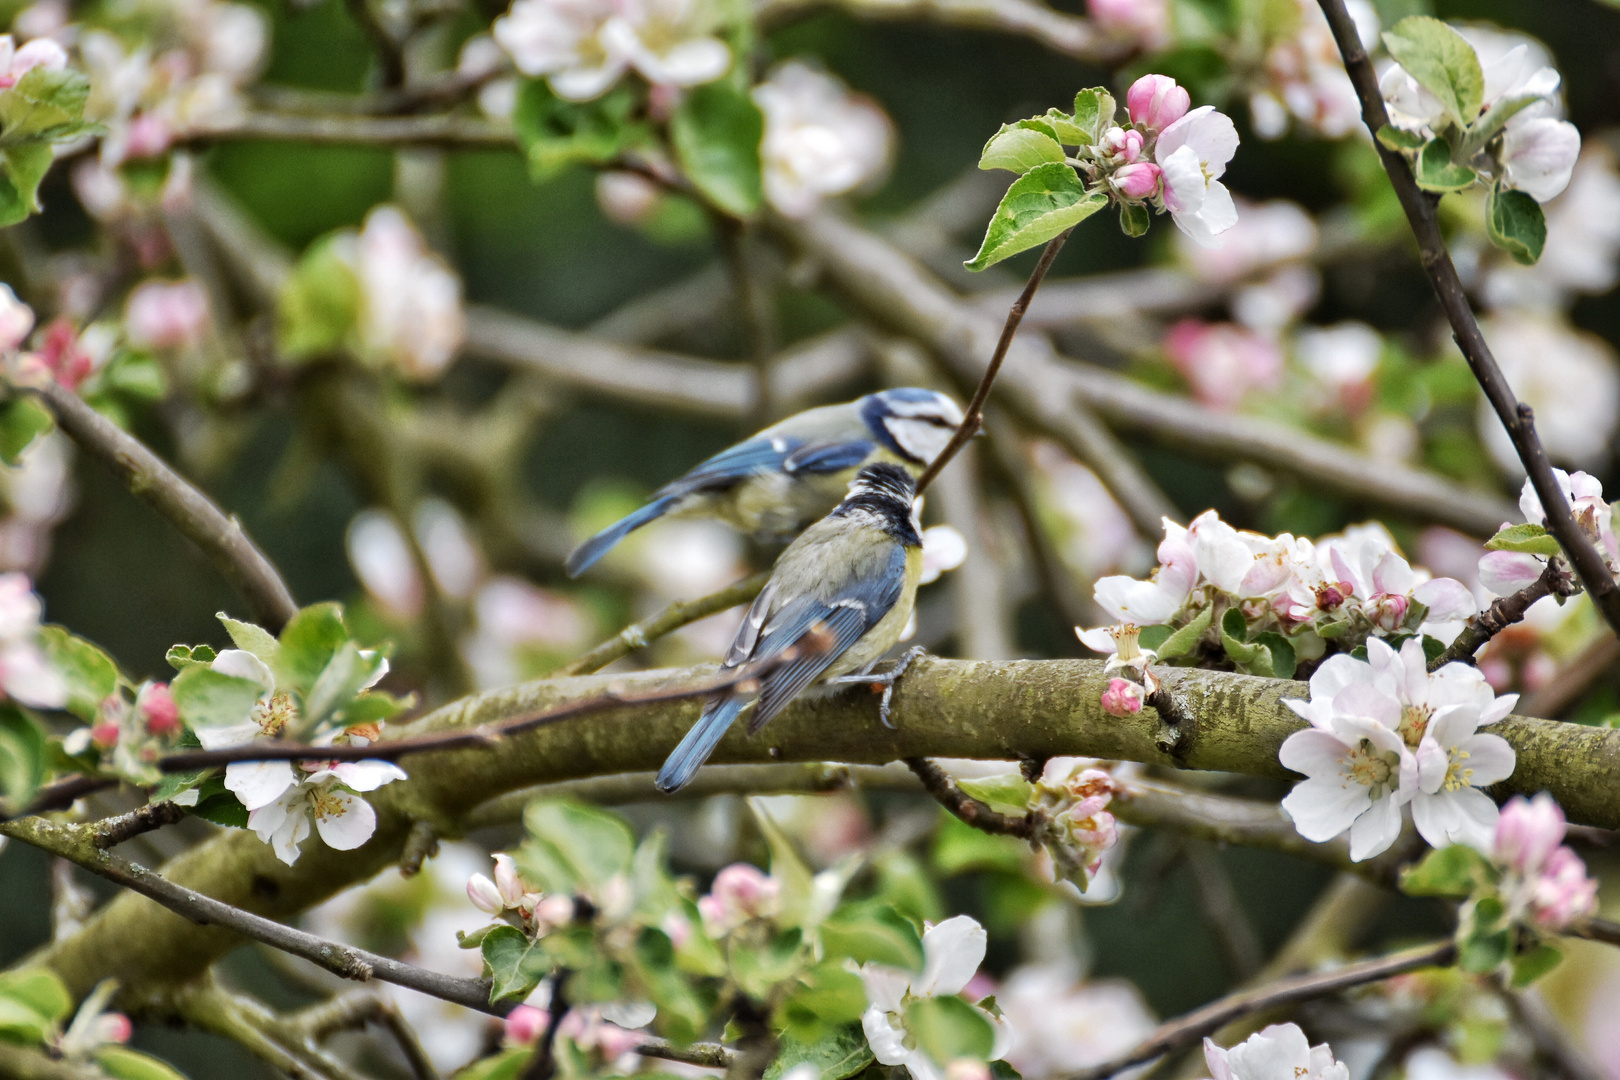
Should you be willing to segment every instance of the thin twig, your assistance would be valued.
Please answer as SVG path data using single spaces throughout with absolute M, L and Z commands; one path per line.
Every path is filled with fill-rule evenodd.
M 179 822 L 187 816 L 189 810 L 171 800 L 165 800 L 155 803 L 149 803 L 121 816 L 101 820 L 92 826 L 92 841 L 98 848 L 111 849 L 136 836 Z
M 23 388 L 41 397 L 54 414 L 60 427 L 81 447 L 108 467 L 133 493 L 145 501 L 199 547 L 243 599 L 256 621 L 275 634 L 297 612 L 297 606 L 278 572 L 234 517 L 228 517 L 205 495 L 178 474 L 149 449 L 85 403 L 78 395 L 53 380 L 40 387 Z
M 556 676 L 574 676 L 594 673 L 665 635 L 700 619 L 750 601 L 757 596 L 769 579 L 770 573 L 766 570 L 707 596 L 692 600 L 675 602 L 653 616 L 629 626 L 556 672 Z
M 946 465 L 979 430 L 983 421 L 983 410 L 994 382 L 1004 363 L 1017 330 L 1034 296 L 1072 231 L 1072 227 L 1048 241 L 1019 296 L 1011 305 L 994 351 L 964 415 L 964 419 L 945 447 L 918 479 L 915 492 L 920 495 Z
M 404 86 L 406 75 L 405 60 L 401 44 L 376 16 L 367 0 L 345 0 L 345 6 L 351 17 L 371 41 L 381 67 L 382 85 L 388 88 L 398 88 Z
M 22 817 L 69 809 L 79 799 L 94 793 L 118 786 L 120 782 L 117 778 L 83 775 L 73 775 L 41 787 L 30 802 L 12 817 L 0 812 L 0 822 L 8 821 L 13 817 Z
M 1519 711 L 1525 715 L 1554 719 L 1564 716 L 1606 674 L 1620 664 L 1620 640 L 1611 635 L 1601 635 L 1573 658 L 1561 666 L 1539 687 L 1520 700 Z
M 1620 922 L 1599 918 L 1593 918 L 1565 932 L 1570 935 L 1620 946 Z
M 432 146 L 467 149 L 517 149 L 511 126 L 462 115 L 395 116 L 303 115 L 291 113 L 250 112 L 238 117 L 191 129 L 186 138 L 194 143 L 243 140 L 287 141 L 318 145 L 401 146 Z
M 1453 661 L 1471 661 L 1480 648 L 1509 626 L 1521 622 L 1530 606 L 1548 595 L 1568 596 L 1576 592 L 1571 576 L 1558 557 L 1548 559 L 1546 567 L 1538 579 L 1507 597 L 1498 598 L 1483 611 L 1469 618 L 1455 640 L 1427 666 L 1430 673 Z
M 1232 976 L 1237 980 L 1247 980 L 1256 974 L 1261 967 L 1263 956 L 1260 940 L 1228 873 L 1216 850 L 1207 843 L 1192 840 L 1182 846 L 1200 912 L 1209 928 Z
M 1475 317 L 1442 235 L 1436 210 L 1438 197 L 1429 197 L 1418 186 L 1405 158 L 1376 140 L 1376 135 L 1389 121 L 1375 71 L 1360 40 L 1358 29 L 1343 0 L 1319 0 L 1362 106 L 1362 116 L 1419 245 L 1421 261 L 1450 324 L 1457 343 L 1491 405 L 1508 434 L 1545 511 L 1547 530 L 1556 538 L 1611 628 L 1620 635 L 1620 589 L 1598 550 L 1575 522 L 1569 501 L 1562 491 L 1535 429 L 1532 408 L 1517 399 L 1496 362 Z
M 1281 980 L 1260 988 L 1230 995 L 1161 1025 L 1135 1048 L 1102 1064 L 1070 1074 L 1065 1080 L 1104 1080 L 1130 1067 L 1191 1044 L 1237 1017 L 1279 1006 L 1328 996 L 1341 991 L 1423 968 L 1450 964 L 1455 954 L 1455 943 L 1449 939 L 1408 950 L 1347 965 L 1330 972 Z
M 264 742 L 216 750 L 186 751 L 165 756 L 154 763 L 163 772 L 191 771 L 239 761 L 394 761 L 408 755 L 468 747 L 486 747 L 523 732 L 605 709 L 677 701 L 711 694 L 757 681 L 774 669 L 826 647 L 827 635 L 810 633 L 796 647 L 786 649 L 771 658 L 693 683 L 631 694 L 613 690 L 493 724 L 462 731 L 381 742 L 365 746 L 336 746 L 318 747 L 300 743 Z
M 495 1016 L 505 1016 L 513 1004 L 490 1004 L 488 982 L 440 974 L 361 949 L 333 942 L 243 910 L 174 883 L 154 871 L 94 846 L 93 831 L 81 826 L 61 825 L 35 818 L 12 825 L 7 831 L 14 837 L 68 859 L 98 875 L 142 895 L 200 925 L 215 925 L 310 961 L 342 977 L 357 981 L 381 980 Z
M 986 833 L 1006 835 L 1029 839 L 1033 836 L 1038 823 L 1033 813 L 1018 817 L 1005 815 L 963 792 L 952 777 L 933 761 L 920 757 L 905 758 L 905 763 L 922 783 L 926 791 L 955 816 L 967 824 Z

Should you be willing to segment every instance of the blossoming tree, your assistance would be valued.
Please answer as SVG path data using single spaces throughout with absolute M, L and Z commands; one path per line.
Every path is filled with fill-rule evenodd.
M 76 1080 L 220 1075 L 494 1080 L 722 1075 L 731 1080 L 1097 1080 L 1117 1076 L 1268 1080 L 1620 1078 L 1620 925 L 1611 906 L 1620 820 L 1620 548 L 1611 501 L 1620 387 L 1609 292 L 1620 278 L 1620 145 L 1594 101 L 1620 17 L 1599 5 L 1504 26 L 1417 2 L 958 1 L 650 0 L 306 0 L 281 6 L 225 0 L 41 0 L 7 8 L 0 60 L 0 911 L 0 1076 Z M 930 386 L 968 403 L 942 454 L 917 466 L 922 591 L 893 677 L 806 692 L 758 735 L 733 732 L 677 796 L 658 795 L 653 772 L 715 693 L 745 691 L 825 641 L 715 671 L 781 547 L 701 517 L 673 515 L 631 535 L 576 581 L 568 552 L 712 449 L 809 408 L 896 386 Z

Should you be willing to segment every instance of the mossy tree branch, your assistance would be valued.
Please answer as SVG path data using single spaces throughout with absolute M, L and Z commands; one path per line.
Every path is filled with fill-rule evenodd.
M 716 764 L 837 761 L 880 764 L 915 756 L 1011 759 L 1072 754 L 1284 778 L 1291 776 L 1277 761 L 1278 746 L 1302 724 L 1281 699 L 1307 696 L 1304 684 L 1202 670 L 1165 669 L 1161 674 L 1191 721 L 1174 758 L 1157 748 L 1159 721 L 1150 708 L 1127 720 L 1106 715 L 1099 704 L 1105 681 L 1100 661 L 967 662 L 923 658 L 903 678 L 894 699 L 896 731 L 880 726 L 871 696 L 863 693 L 797 701 L 756 738 L 735 730 L 720 744 Z M 334 852 L 312 839 L 295 867 L 284 866 L 255 835 L 232 829 L 178 857 L 163 872 L 176 883 L 269 918 L 289 918 L 398 860 L 415 822 L 428 821 L 444 836 L 458 835 L 463 817 L 494 796 L 532 785 L 654 769 L 695 720 L 701 703 L 687 699 L 654 705 L 614 708 L 592 716 L 521 733 L 500 742 L 425 755 L 411 760 L 411 778 L 370 795 L 379 823 L 371 842 L 355 852 Z M 241 940 L 219 926 L 200 927 L 135 895 L 124 894 L 105 906 L 77 933 L 44 949 L 32 959 L 53 968 L 80 995 L 108 976 L 126 985 L 192 979 Z M 1576 824 L 1620 826 L 1620 731 L 1510 716 L 1493 729 L 1516 747 L 1520 764 L 1496 795 L 1549 790 Z M 617 688 L 625 693 L 675 686 L 704 677 L 709 669 L 546 680 L 465 698 L 411 724 L 412 735 L 461 730 L 525 715 Z M 0 825 L 9 834 L 26 823 Z

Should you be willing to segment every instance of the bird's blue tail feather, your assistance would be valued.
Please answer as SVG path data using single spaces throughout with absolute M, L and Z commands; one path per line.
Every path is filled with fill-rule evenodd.
M 743 698 L 733 695 L 718 704 L 706 707 L 701 717 L 669 756 L 658 774 L 656 785 L 659 790 L 667 794 L 680 789 L 690 781 L 697 770 L 709 757 L 719 742 L 730 728 L 747 702 Z
M 566 565 L 566 572 L 570 578 L 575 578 L 593 565 L 629 533 L 667 513 L 677 500 L 677 496 L 666 496 L 655 500 L 603 530 L 580 545 L 569 556 Z

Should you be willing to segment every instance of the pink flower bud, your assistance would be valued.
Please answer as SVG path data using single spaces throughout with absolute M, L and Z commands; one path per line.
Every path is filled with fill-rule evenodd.
M 153 113 L 147 112 L 137 116 L 130 122 L 125 136 L 124 155 L 126 159 L 150 158 L 160 156 L 169 149 L 173 141 L 173 133 L 167 121 Z
M 534 906 L 534 917 L 537 925 L 550 928 L 567 924 L 573 920 L 575 913 L 575 903 L 571 897 L 560 895 L 551 895 L 541 898 Z
M 68 57 L 62 46 L 55 41 L 48 38 L 41 38 L 29 42 L 18 49 L 13 57 L 10 75 L 19 78 L 36 67 L 51 71 L 63 70 L 67 66 Z
M 81 345 L 78 334 L 71 322 L 62 317 L 52 321 L 45 330 L 37 355 L 39 360 L 52 374 L 57 382 L 71 390 L 77 390 L 81 383 L 93 373 L 95 365 L 92 358 Z
M 1116 717 L 1124 717 L 1139 713 L 1143 705 L 1144 694 L 1141 685 L 1118 677 L 1111 679 L 1100 700 L 1104 711 Z
M 1172 77 L 1150 73 L 1136 80 L 1127 92 L 1127 108 L 1132 121 L 1143 125 L 1153 131 L 1160 131 L 1186 114 L 1190 107 L 1190 96 L 1187 90 L 1179 86 Z
M 647 1039 L 643 1033 L 626 1029 L 615 1024 L 604 1022 L 600 1026 L 596 1034 L 597 1045 L 605 1060 L 612 1062 L 623 1056 L 640 1048 Z
M 1536 881 L 1531 901 L 1533 916 L 1538 924 L 1549 930 L 1562 930 L 1575 921 L 1596 913 L 1597 882 L 1587 877 L 1584 862 L 1569 847 L 1557 847 L 1548 858 L 1540 878 Z
M 1386 631 L 1394 631 L 1404 625 L 1411 598 L 1402 594 L 1378 593 L 1363 608 L 1364 614 L 1376 625 Z
M 483 874 L 475 873 L 467 881 L 466 890 L 469 899 L 475 907 L 489 915 L 498 915 L 504 910 L 505 905 L 500 891 L 493 881 Z
M 94 1024 L 94 1036 L 98 1043 L 127 1043 L 132 1034 L 132 1023 L 126 1015 L 116 1012 L 108 1012 L 96 1016 Z
M 90 730 L 92 744 L 101 749 L 108 749 L 117 745 L 120 735 L 120 726 L 116 721 L 104 720 L 92 726 Z
M 549 1019 L 546 1013 L 532 1006 L 519 1005 L 506 1017 L 504 1031 L 506 1042 L 515 1046 L 525 1046 L 534 1044 L 546 1029 Z
M 165 736 L 177 733 L 180 728 L 178 709 L 168 684 L 163 682 L 154 682 L 146 685 L 141 691 L 137 699 L 137 708 L 145 718 L 146 728 L 151 735 Z
M 772 912 L 780 892 L 780 883 L 751 864 L 737 863 L 726 867 L 717 874 L 712 887 L 713 894 L 743 913 L 751 917 L 764 915 Z
M 1542 792 L 1530 800 L 1517 795 L 1503 806 L 1496 828 L 1493 854 L 1496 860 L 1507 868 L 1520 874 L 1533 875 L 1539 873 L 1562 842 L 1566 832 L 1566 820 L 1561 808 L 1548 793 Z
M 126 306 L 125 320 L 129 339 L 134 345 L 156 349 L 178 349 L 193 345 L 201 340 L 208 326 L 209 308 L 206 293 L 196 281 L 184 280 L 176 282 L 148 281 L 136 288 L 131 294 Z
M 620 170 L 611 170 L 599 173 L 596 179 L 596 198 L 605 217 L 618 224 L 631 227 L 648 222 L 654 214 L 662 198 L 662 191 L 654 182 L 639 174 Z
M 1134 129 L 1115 127 L 1105 132 L 1101 140 L 1102 148 L 1107 155 L 1120 157 L 1124 162 L 1135 162 L 1140 155 L 1144 141 L 1142 133 Z
M 1158 190 L 1162 175 L 1159 166 L 1149 162 L 1137 162 L 1123 165 L 1111 175 L 1111 182 L 1121 196 L 1131 199 L 1143 199 L 1153 196 Z
M 517 907 L 524 898 L 526 888 L 518 873 L 515 862 L 509 855 L 497 853 L 494 857 L 495 871 L 495 883 L 506 907 Z

